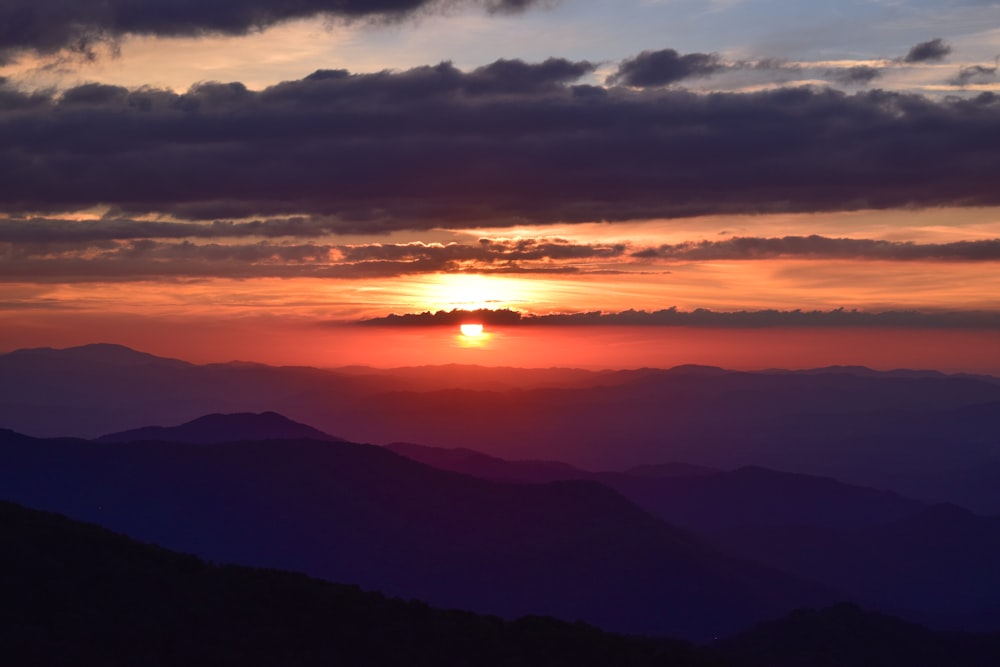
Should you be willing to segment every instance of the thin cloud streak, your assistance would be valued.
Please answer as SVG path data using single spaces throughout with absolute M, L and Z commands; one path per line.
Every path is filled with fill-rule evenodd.
M 778 258 L 846 259 L 894 261 L 922 261 L 931 260 L 954 261 L 1000 261 L 1000 239 L 938 243 L 916 243 L 866 239 L 834 238 L 812 235 L 807 237 L 791 236 L 776 238 L 736 237 L 722 241 L 702 241 L 667 245 L 635 251 L 631 256 L 639 258 L 690 261 L 721 260 L 758 260 Z
M 59 241 L 48 235 L 44 242 L 0 243 L 0 279 L 8 281 L 49 281 L 57 279 L 134 280 L 179 276 L 233 278 L 268 277 L 301 277 L 358 279 L 439 273 L 604 274 L 639 273 L 655 264 L 671 265 L 712 261 L 758 261 L 779 259 L 838 260 L 974 263 L 1000 261 L 1000 239 L 938 243 L 915 243 L 865 239 L 789 236 L 777 238 L 735 237 L 720 241 L 705 240 L 640 248 L 630 243 L 576 243 L 561 239 L 482 239 L 475 243 L 378 243 L 358 244 L 257 242 L 253 243 L 223 243 L 143 239 L 122 241 L 96 240 L 81 245 L 72 235 Z
M 612 274 L 618 272 L 614 266 L 602 266 L 599 262 L 624 257 L 628 249 L 625 244 L 577 244 L 556 240 L 481 241 L 475 245 L 422 243 L 349 245 L 321 244 L 278 244 L 265 241 L 251 244 L 194 243 L 189 241 L 174 243 L 145 239 L 120 243 L 101 241 L 83 247 L 69 242 L 57 243 L 0 244 L 0 279 L 9 281 L 98 280 L 146 280 L 158 277 L 216 277 L 220 278 L 289 277 L 338 278 L 362 279 L 436 273 L 491 273 L 550 274 L 583 273 Z
M 939 329 L 1000 329 L 1000 313 L 981 311 L 940 312 L 898 311 L 871 312 L 841 309 L 824 311 L 780 310 L 769 309 L 726 312 L 703 309 L 685 311 L 669 308 L 657 311 L 631 310 L 613 313 L 599 311 L 565 314 L 525 315 L 509 309 L 465 311 L 460 310 L 399 314 L 360 321 L 359 325 L 394 327 L 454 326 L 466 321 L 475 321 L 492 326 L 639 326 L 749 329 L 779 327 L 877 327 Z

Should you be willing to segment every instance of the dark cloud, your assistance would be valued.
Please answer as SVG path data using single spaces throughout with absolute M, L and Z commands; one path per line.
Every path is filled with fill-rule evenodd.
M 206 34 L 241 35 L 292 19 L 323 16 L 345 19 L 378 18 L 399 18 L 419 11 L 456 3 L 481 6 L 490 12 L 506 13 L 520 11 L 536 3 L 531 0 L 370 0 L 4 0 L 0 5 L 0 61 L 23 49 L 47 53 L 68 49 L 92 56 L 96 45 L 113 41 L 125 35 L 182 36 L 198 36 Z
M 940 37 L 916 44 L 911 48 L 902 60 L 907 63 L 934 62 L 941 61 L 952 52 L 952 47 L 944 42 Z
M 827 75 L 835 81 L 845 85 L 865 85 L 882 76 L 882 69 L 875 67 L 862 65 L 836 70 L 828 70 Z
M 69 241 L 34 243 L 0 243 L 0 277 L 11 279 L 29 279 L 140 280 L 156 277 L 273 277 L 368 278 L 430 273 L 616 273 L 588 264 L 626 256 L 626 247 L 621 244 L 575 244 L 560 240 L 483 240 L 474 245 L 417 243 L 344 245 L 258 242 L 254 243 L 228 243 L 164 242 L 150 239 L 124 241 L 98 241 L 82 244 Z
M 897 311 L 873 312 L 839 309 L 827 311 L 773 310 L 722 312 L 703 309 L 684 311 L 670 308 L 658 311 L 630 310 L 614 313 L 608 313 L 599 311 L 567 314 L 527 315 L 512 310 L 443 311 L 408 314 L 391 314 L 385 317 L 365 320 L 359 324 L 374 326 L 452 326 L 471 320 L 494 326 L 673 326 L 719 328 L 822 327 L 907 327 L 957 329 L 1000 329 L 1000 313 L 975 311 L 939 312 Z
M 201 239 L 258 237 L 271 238 L 285 237 L 314 238 L 337 233 L 343 229 L 345 223 L 335 218 L 309 217 L 291 217 L 237 222 L 217 220 L 209 223 L 177 222 L 123 218 L 108 218 L 93 220 L 71 220 L 55 218 L 13 218 L 0 221 L 0 243 L 52 244 L 59 243 L 90 244 L 105 241 L 143 239 Z
M 624 60 L 619 66 L 617 72 L 608 77 L 607 83 L 638 87 L 661 86 L 671 84 L 685 79 L 706 77 L 730 67 L 721 62 L 716 54 L 693 53 L 681 55 L 675 49 L 664 49 L 657 51 L 644 51 L 633 58 Z
M 991 66 L 973 65 L 960 68 L 959 72 L 951 81 L 954 85 L 963 86 L 978 83 L 987 83 L 997 80 L 998 66 Z
M 552 60 L 537 65 L 504 60 L 466 73 L 447 63 L 395 73 L 353 74 L 333 71 L 255 91 L 238 84 L 203 84 L 184 92 L 83 85 L 59 95 L 0 90 L 0 211 L 51 218 L 60 212 L 107 205 L 112 219 L 161 215 L 188 221 L 303 217 L 340 232 L 632 219 L 723 213 L 785 212 L 949 205 L 992 205 L 1000 203 L 993 175 L 1000 172 L 1000 97 L 986 92 L 970 99 L 937 99 L 875 90 L 856 94 L 806 88 L 702 95 L 681 90 L 612 88 L 599 94 L 581 94 L 572 77 L 591 70 L 591 64 Z M 249 230 L 234 224 L 237 235 Z
M 448 244 L 427 244 L 421 243 L 399 244 L 377 244 L 350 246 L 341 246 L 340 250 L 347 261 L 396 260 L 430 259 L 452 262 L 475 262 L 491 264 L 499 262 L 524 261 L 556 261 L 617 258 L 626 254 L 625 244 L 607 244 L 603 245 L 575 244 L 564 241 L 545 241 L 530 239 L 522 239 L 511 241 L 494 241 L 483 239 L 475 246 L 454 243 Z
M 668 245 L 636 251 L 631 256 L 642 259 L 659 259 L 683 261 L 731 260 L 747 260 L 781 258 L 856 259 L 895 261 L 937 260 L 952 261 L 1000 261 L 1000 239 L 966 241 L 938 244 L 924 244 L 867 239 L 833 238 L 814 235 L 806 237 L 792 236 L 777 238 L 737 237 L 721 241 L 705 241 Z

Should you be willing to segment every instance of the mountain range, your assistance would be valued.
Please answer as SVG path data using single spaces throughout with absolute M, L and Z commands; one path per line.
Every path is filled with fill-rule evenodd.
M 672 462 L 729 470 L 749 465 L 832 478 L 854 484 L 890 490 L 928 503 L 951 502 L 985 514 L 1000 513 L 1000 382 L 994 378 L 909 371 L 880 372 L 851 366 L 796 372 L 770 370 L 754 373 L 684 366 L 672 370 L 588 371 L 569 369 L 495 369 L 459 366 L 394 369 L 274 367 L 244 363 L 198 365 L 156 357 L 110 344 L 65 349 L 20 350 L 0 356 L 0 425 L 38 437 L 69 436 L 91 438 L 156 424 L 179 424 L 210 413 L 276 412 L 353 442 L 411 442 L 446 448 L 469 448 L 504 459 L 548 459 L 592 470 L 624 470 L 640 465 Z
M 586 625 L 535 617 L 510 622 L 466 612 L 437 610 L 419 602 L 400 600 L 287 572 L 210 564 L 197 558 L 142 544 L 101 528 L 0 501 L 0 526 L 6 547 L 0 551 L 0 645 L 5 665 L 264 665 L 441 666 L 588 665 L 724 667 L 735 662 L 679 641 L 615 636 Z
M 654 518 L 611 489 L 588 480 L 530 484 L 501 483 L 434 469 L 377 446 L 298 439 L 223 442 L 209 446 L 159 441 L 107 443 L 67 439 L 39 440 L 7 432 L 0 434 L 0 496 L 8 500 L 90 521 L 140 539 L 217 561 L 286 569 L 438 605 L 503 615 L 546 614 L 622 632 L 703 639 L 732 633 L 752 623 L 803 606 L 836 601 L 837 595 L 821 586 L 722 553 L 695 535 Z M 240 431 L 248 417 L 237 414 L 234 429 Z
M 589 472 L 551 461 L 506 461 L 469 450 L 440 449 L 404 443 L 389 444 L 391 450 L 436 467 L 488 479 L 535 483 L 555 479 L 589 479 L 613 488 L 640 507 L 667 522 L 692 531 L 723 550 L 826 585 L 864 604 L 944 627 L 989 630 L 999 626 L 996 609 L 1000 608 L 1000 580 L 995 563 L 1000 561 L 1000 517 L 979 515 L 952 504 L 927 504 L 889 492 L 845 484 L 829 478 L 781 472 L 758 467 L 745 467 L 733 471 L 691 470 L 683 466 L 641 467 L 637 473 Z M 668 474 L 653 475 L 658 468 Z
M 0 527 L 8 547 L 0 551 L 0 573 L 7 574 L 0 581 L 0 650 L 9 664 L 58 665 L 211 664 L 252 666 L 281 664 L 374 666 L 405 665 L 444 667 L 473 664 L 494 667 L 619 665 L 623 667 L 799 667 L 806 665 L 873 667 L 902 664 L 912 667 L 990 667 L 1000 661 L 1000 637 L 937 632 L 847 604 L 816 610 L 799 610 L 703 648 L 675 640 L 617 636 L 580 623 L 568 623 L 545 617 L 526 617 L 511 621 L 464 612 L 434 609 L 423 603 L 396 599 L 287 572 L 215 564 L 135 541 L 98 527 L 0 501 Z
M 791 655 L 767 654 L 749 628 L 795 610 L 845 601 L 941 629 L 993 632 L 1000 626 L 1000 512 L 991 510 L 1000 493 L 990 482 L 1000 478 L 997 382 L 991 378 L 849 368 L 738 373 L 707 367 L 590 372 L 572 369 L 481 369 L 470 367 L 391 369 L 276 368 L 246 363 L 195 365 L 106 344 L 66 350 L 24 350 L 0 356 L 0 426 L 28 425 L 31 435 L 0 428 L 0 499 L 56 512 L 211 561 L 288 570 L 389 595 L 511 619 L 528 614 L 589 623 L 606 631 L 707 641 L 724 637 L 742 661 L 795 665 Z M 968 648 L 965 640 L 842 604 L 811 616 L 785 616 L 782 634 L 803 623 L 826 633 L 884 631 L 936 650 Z M 385 446 L 357 444 L 351 433 L 371 434 Z M 381 436 L 412 431 L 417 437 L 391 441 Z M 209 404 L 209 412 L 174 418 Z M 601 441 L 607 453 L 589 457 Z

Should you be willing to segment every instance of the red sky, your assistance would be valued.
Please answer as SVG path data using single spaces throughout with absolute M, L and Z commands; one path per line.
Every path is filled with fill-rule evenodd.
M 107 341 L 198 360 L 247 359 L 282 363 L 403 365 L 445 362 L 602 367 L 704 363 L 744 368 L 848 363 L 993 371 L 1000 333 L 1000 105 L 996 31 L 994 6 L 963 10 L 961 23 L 945 8 L 933 22 L 925 7 L 895 2 L 891 13 L 871 5 L 849 17 L 862 32 L 820 30 L 831 18 L 821 4 L 760 20 L 774 3 L 728 3 L 694 16 L 680 3 L 499 3 L 514 12 L 483 12 L 482 2 L 458 2 L 443 14 L 423 1 L 383 3 L 392 16 L 318 0 L 283 15 L 257 0 L 259 21 L 247 25 L 244 3 L 224 3 L 210 13 L 194 5 L 180 24 L 113 2 L 102 13 L 38 0 L 22 17 L 34 29 L 0 34 L 0 349 Z M 488 344 L 470 348 L 423 330 L 358 332 L 348 324 L 386 315 L 483 308 L 516 310 L 528 316 L 626 311 L 833 312 L 828 332 L 779 322 L 746 331 L 653 327 L 620 337 L 608 328 L 496 332 Z M 907 313 L 890 329 L 852 330 L 839 313 Z

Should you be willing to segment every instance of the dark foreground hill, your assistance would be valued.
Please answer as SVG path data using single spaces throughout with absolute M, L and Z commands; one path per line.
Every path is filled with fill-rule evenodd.
M 437 610 L 417 601 L 408 602 L 287 572 L 216 564 L 136 542 L 98 527 L 0 501 L 0 533 L 5 537 L 0 556 L 0 652 L 6 664 L 39 666 L 120 665 L 347 666 L 481 666 L 764 667 L 992 667 L 1000 662 L 1000 636 L 939 633 L 845 604 L 819 611 L 801 610 L 703 649 L 680 641 L 613 635 L 581 623 L 568 623 L 544 617 L 527 617 L 512 621 L 465 612 Z
M 984 635 L 937 632 L 887 615 L 869 612 L 849 604 L 840 604 L 821 610 L 799 610 L 780 620 L 764 623 L 750 631 L 719 643 L 716 647 L 724 654 L 736 657 L 758 667 L 995 667 L 1000 662 L 1000 634 Z
M 70 440 L 38 440 L 0 432 L 0 497 L 103 525 L 136 538 L 218 561 L 287 569 L 448 607 L 512 616 L 538 614 L 585 621 L 613 631 L 701 639 L 722 636 L 799 607 L 830 603 L 838 597 L 821 587 L 718 552 L 693 535 L 655 519 L 612 490 L 594 482 L 574 481 L 537 485 L 499 483 L 437 470 L 374 446 L 306 440 L 249 441 L 205 446 L 160 442 L 104 444 Z
M 237 665 L 241 667 L 285 665 L 412 666 L 594 665 L 706 667 L 733 664 L 680 641 L 631 638 L 604 633 L 590 626 L 537 617 L 512 622 L 466 612 L 437 610 L 419 602 L 407 602 L 286 572 L 216 565 L 137 542 L 97 527 L 0 501 L 0 527 L 4 548 L 0 550 L 0 654 L 7 665 Z

